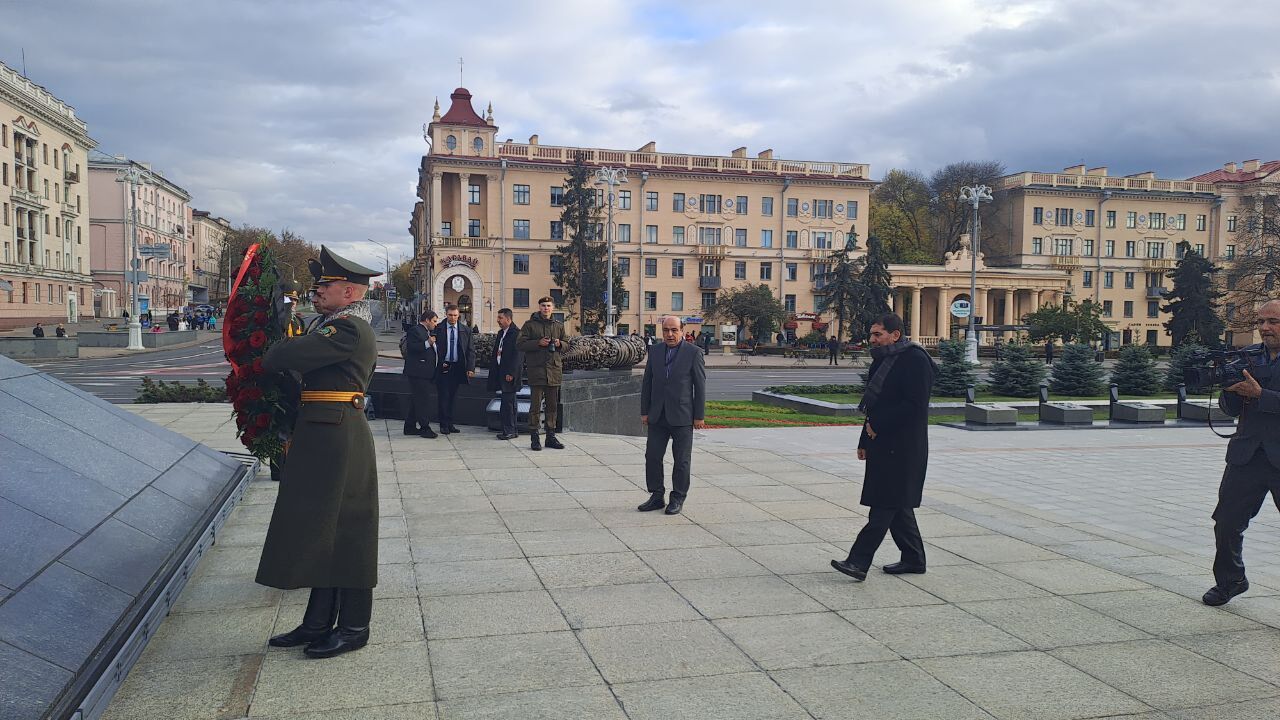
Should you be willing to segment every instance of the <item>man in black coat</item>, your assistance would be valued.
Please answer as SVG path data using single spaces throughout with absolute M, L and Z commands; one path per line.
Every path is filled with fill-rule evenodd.
M 407 380 L 411 391 L 409 407 L 405 415 L 403 431 L 405 435 L 419 435 L 425 438 L 436 438 L 437 434 L 429 426 L 429 409 L 431 405 L 432 380 L 435 376 L 437 361 L 433 330 L 437 324 L 437 313 L 426 309 L 420 316 L 418 321 L 407 328 L 404 347 L 404 364 L 403 373 Z
M 646 466 L 646 484 L 651 498 L 637 508 L 641 513 L 666 507 L 666 514 L 673 515 L 679 513 L 689 490 L 693 430 L 705 427 L 705 361 L 701 352 L 682 337 L 681 318 L 667 315 L 660 323 L 664 343 L 652 346 L 649 351 L 641 389 L 641 422 L 647 427 Z M 673 457 L 672 490 L 669 503 L 665 502 L 665 486 L 663 474 L 663 461 L 669 441 Z
M 512 311 L 508 308 L 501 308 L 498 313 L 497 319 L 500 329 L 494 344 L 493 354 L 490 360 L 487 387 L 488 391 L 501 391 L 500 416 L 502 431 L 496 438 L 500 440 L 510 440 L 519 436 L 516 427 L 517 416 L 516 395 L 521 386 L 521 375 L 523 364 L 523 358 L 517 346 L 517 338 L 520 328 L 514 324 Z
M 470 328 L 460 322 L 460 311 L 455 305 L 446 310 L 446 321 L 436 326 L 434 331 L 437 362 L 435 377 L 438 395 L 438 421 L 441 434 L 456 433 L 460 431 L 453 423 L 453 414 L 458 387 L 463 384 L 468 384 L 470 378 L 474 377 L 475 359 L 472 347 Z
M 900 316 L 889 312 L 872 325 L 870 334 L 872 362 L 867 374 L 868 383 L 859 407 L 866 415 L 857 450 L 858 459 L 866 462 L 861 504 L 869 507 L 868 519 L 852 546 L 847 559 L 830 561 L 833 567 L 859 581 L 864 580 L 875 553 L 888 531 L 901 552 L 901 561 L 883 566 L 883 571 L 890 574 L 925 573 L 925 551 L 913 509 L 920 506 L 928 456 L 928 407 L 936 366 L 923 347 L 902 337 L 903 323 Z
M 838 366 L 838 360 L 840 348 L 840 342 L 835 336 L 831 336 L 826 345 L 829 352 L 829 365 L 834 365 Z

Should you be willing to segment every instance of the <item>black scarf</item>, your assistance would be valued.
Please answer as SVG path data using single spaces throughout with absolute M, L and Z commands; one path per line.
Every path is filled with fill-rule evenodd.
M 882 390 L 887 377 L 898 357 L 912 347 L 918 348 L 928 356 L 926 350 L 916 342 L 903 338 L 889 346 L 874 346 L 869 350 L 873 361 L 881 361 L 875 374 L 870 378 L 858 407 L 859 411 L 866 413 L 874 407 Z

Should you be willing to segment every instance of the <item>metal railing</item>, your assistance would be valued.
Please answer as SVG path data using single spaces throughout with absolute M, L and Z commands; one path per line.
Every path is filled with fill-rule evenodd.
M 1219 194 L 1215 184 L 1185 180 L 1177 180 L 1052 173 L 1024 172 L 1000 178 L 999 189 L 1004 190 L 1031 185 L 1082 189 L 1129 190 L 1180 193 L 1194 193 Z
M 432 245 L 435 247 L 452 248 L 463 248 L 484 249 L 489 247 L 490 238 L 468 237 L 432 236 Z
M 502 158 L 548 162 L 571 163 L 580 153 L 585 163 L 593 165 L 618 165 L 643 169 L 668 169 L 755 174 L 797 175 L 838 179 L 868 179 L 870 165 L 859 163 L 840 163 L 693 155 L 655 152 L 639 152 L 554 146 L 507 142 L 497 144 L 498 156 Z
M 699 277 L 699 289 L 719 289 L 721 286 L 721 276 L 708 276 L 704 275 Z

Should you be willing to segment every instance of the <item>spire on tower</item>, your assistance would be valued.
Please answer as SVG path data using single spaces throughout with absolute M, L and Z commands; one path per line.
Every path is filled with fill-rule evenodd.
M 437 122 L 441 120 L 440 108 L 440 104 L 438 98 L 436 96 L 434 107 L 433 117 L 432 118 L 433 122 Z

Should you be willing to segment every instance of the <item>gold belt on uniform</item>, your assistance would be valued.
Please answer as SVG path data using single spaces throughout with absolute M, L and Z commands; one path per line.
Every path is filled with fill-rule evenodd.
M 349 403 L 357 409 L 363 409 L 365 405 L 365 395 L 360 392 L 305 390 L 301 392 L 301 401 L 306 402 L 330 402 Z

